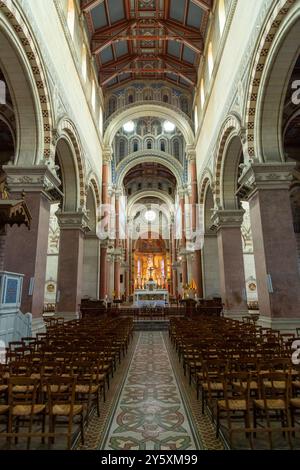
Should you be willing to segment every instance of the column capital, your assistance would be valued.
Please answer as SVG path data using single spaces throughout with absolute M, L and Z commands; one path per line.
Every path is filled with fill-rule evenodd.
M 178 190 L 178 194 L 180 199 L 183 199 L 186 195 L 188 196 L 190 195 L 189 186 L 187 185 L 183 185 L 185 186 L 181 186 Z
M 186 156 L 188 161 L 191 162 L 196 161 L 196 150 L 194 146 L 192 145 L 187 145 L 186 148 Z
M 282 189 L 289 189 L 293 177 L 293 173 L 296 167 L 296 162 L 288 162 L 282 163 L 278 162 L 262 163 L 253 162 L 249 165 L 244 167 L 243 173 L 239 180 L 239 190 L 240 194 L 243 199 L 250 200 L 259 190 Z
M 55 201 L 60 200 L 63 195 L 59 188 L 61 183 L 56 173 L 46 165 L 22 167 L 11 165 L 5 165 L 3 168 L 7 176 L 7 184 L 11 193 L 33 192 L 42 193 L 45 197 L 51 201 Z
M 103 160 L 103 164 L 107 164 L 111 162 L 112 161 L 113 151 L 111 146 L 105 146 L 103 152 L 102 156 Z
M 242 224 L 245 211 L 242 209 L 240 210 L 216 210 L 212 216 L 211 218 L 214 228 L 218 230 L 222 228 L 237 228 L 241 227 Z
M 87 232 L 89 231 L 89 227 L 88 226 L 89 220 L 86 213 L 82 211 L 83 212 L 57 212 L 56 215 L 58 219 L 59 226 L 61 230 L 79 230 L 83 232 Z

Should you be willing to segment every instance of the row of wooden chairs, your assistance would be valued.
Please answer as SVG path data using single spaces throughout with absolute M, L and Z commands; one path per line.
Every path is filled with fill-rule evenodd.
M 84 319 L 67 322 L 62 320 L 54 323 L 48 322 L 45 333 L 40 333 L 34 338 L 24 338 L 20 341 L 9 343 L 6 353 L 6 364 L 0 364 L 0 419 L 5 427 L 0 430 L 0 437 L 6 438 L 10 448 L 13 440 L 17 445 L 19 438 L 27 438 L 27 447 L 30 447 L 32 438 L 39 436 L 44 444 L 47 437 L 49 447 L 53 444 L 57 436 L 67 435 L 67 447 L 71 449 L 74 423 L 79 425 L 82 444 L 84 440 L 84 428 L 95 408 L 99 417 L 101 400 L 106 398 L 106 386 L 109 390 L 110 379 L 126 353 L 133 334 L 133 319 L 114 319 L 108 318 L 93 322 Z M 60 424 L 64 426 L 61 433 L 58 428 Z M 19 431 L 25 427 L 27 432 Z
M 185 372 L 189 374 L 190 386 L 196 385 L 197 398 L 202 400 L 202 412 L 207 409 L 217 427 L 217 435 L 219 435 L 220 421 L 224 416 L 231 446 L 233 445 L 232 438 L 233 433 L 243 430 L 253 449 L 253 440 L 258 432 L 257 424 L 260 419 L 264 425 L 260 429 L 268 433 L 270 447 L 273 447 L 272 434 L 275 431 L 271 425 L 271 417 L 275 418 L 274 421 L 288 438 L 289 447 L 293 447 L 291 436 L 295 436 L 296 429 L 300 430 L 295 419 L 300 409 L 300 368 L 292 364 L 292 343 L 297 336 L 293 334 L 283 335 L 278 331 L 257 327 L 255 322 L 238 322 L 230 319 L 205 317 L 201 322 L 175 319 L 171 322 L 169 334 Z M 233 423 L 242 417 L 243 428 L 234 428 Z

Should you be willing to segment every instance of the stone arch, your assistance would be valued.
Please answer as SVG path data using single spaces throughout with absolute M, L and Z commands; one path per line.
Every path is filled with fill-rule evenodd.
M 255 52 L 252 65 L 252 71 L 247 95 L 246 116 L 245 120 L 246 124 L 247 156 L 250 158 L 256 158 L 261 160 L 265 156 L 260 154 L 259 149 L 261 146 L 261 138 L 258 126 L 259 115 L 262 111 L 260 102 L 262 89 L 264 83 L 268 83 L 266 70 L 271 60 L 270 56 L 270 52 L 277 39 L 277 34 L 291 9 L 297 0 L 279 0 L 272 10 L 258 43 L 259 45 Z M 280 131 L 280 138 L 276 137 L 276 144 L 280 149 L 281 143 L 281 128 Z M 276 159 L 283 158 L 280 151 Z M 275 126 L 274 132 L 278 132 L 278 125 Z M 296 35 L 296 44 L 298 44 L 298 40 Z M 274 93 L 273 89 L 268 92 Z M 277 82 L 276 88 L 279 87 Z
M 91 176 L 89 179 L 88 186 L 92 186 L 94 193 L 97 207 L 99 207 L 101 204 L 101 196 L 100 187 L 95 176 Z
M 170 106 L 167 107 L 160 104 L 148 103 L 143 102 L 140 104 L 136 104 L 132 106 L 128 106 L 119 111 L 108 123 L 104 136 L 104 142 L 105 146 L 111 146 L 115 136 L 121 127 L 129 120 L 134 120 L 144 118 L 145 116 L 159 118 L 166 120 L 171 120 L 181 132 L 185 140 L 186 145 L 194 145 L 194 133 L 191 125 L 184 113 L 179 113 L 177 109 Z
M 54 146 L 52 140 L 52 112 L 49 88 L 41 57 L 33 34 L 28 24 L 25 20 L 22 13 L 13 2 L 6 0 L 0 0 L 0 15 L 1 33 L 0 48 L 4 47 L 7 55 L 9 48 L 12 53 L 13 62 L 6 63 L 6 67 L 17 67 L 19 71 L 15 70 L 8 70 L 8 80 L 14 92 L 13 100 L 14 99 L 19 116 L 19 129 L 22 129 L 23 121 L 26 129 L 26 119 L 31 121 L 33 132 L 31 138 L 31 162 L 28 164 L 35 164 L 42 160 L 48 161 L 54 158 Z M 20 80 L 20 76 L 24 78 L 24 83 L 34 83 L 35 87 L 30 90 L 32 97 L 27 96 L 29 104 L 32 100 L 30 114 L 24 108 L 24 95 L 28 91 L 22 87 L 20 94 L 23 98 L 16 92 L 16 88 L 14 84 L 15 80 Z M 22 136 L 19 139 L 17 152 L 22 151 L 23 155 L 29 159 L 28 138 L 26 144 L 26 138 Z M 35 139 L 35 150 L 34 155 L 32 155 L 32 139 Z M 16 163 L 24 164 L 29 163 L 18 160 L 19 155 L 16 155 Z
M 170 196 L 164 192 L 159 190 L 152 191 L 146 190 L 142 191 L 135 194 L 131 197 L 130 198 L 128 202 L 128 213 L 130 213 L 132 206 L 134 206 L 138 201 L 147 197 L 152 198 L 154 197 L 161 200 L 162 201 L 167 205 L 172 215 L 174 212 L 174 202 Z
M 152 150 L 150 151 L 146 151 L 136 152 L 123 159 L 117 168 L 116 181 L 116 185 L 119 189 L 122 186 L 124 178 L 130 169 L 141 163 L 149 162 L 154 163 L 158 163 L 164 166 L 170 170 L 174 175 L 177 181 L 178 188 L 183 185 L 183 169 L 181 164 L 173 157 L 165 152 L 161 152 L 156 150 Z
M 85 172 L 86 174 L 84 163 L 83 153 L 81 144 L 80 139 L 75 126 L 72 121 L 67 118 L 63 118 L 60 122 L 58 126 L 58 137 L 66 136 L 70 139 L 74 152 L 76 163 L 76 170 L 78 173 L 79 196 L 78 201 L 81 208 L 85 207 L 86 200 L 85 187 Z
M 88 186 L 87 190 L 86 201 L 86 207 L 88 214 L 89 223 L 89 227 L 93 233 L 96 233 L 98 220 L 97 213 L 97 198 L 94 186 L 91 182 Z
M 220 207 L 222 202 L 222 169 L 224 161 L 225 148 L 228 143 L 228 139 L 236 136 L 241 135 L 242 131 L 241 123 L 239 118 L 234 115 L 229 115 L 222 127 L 218 137 L 215 155 L 214 168 L 214 175 L 215 201 L 217 206 Z
M 212 187 L 213 187 L 213 176 L 210 170 L 208 169 L 206 169 L 203 174 L 203 176 L 201 182 L 199 186 L 199 204 L 203 205 L 204 203 L 206 190 L 208 185 Z

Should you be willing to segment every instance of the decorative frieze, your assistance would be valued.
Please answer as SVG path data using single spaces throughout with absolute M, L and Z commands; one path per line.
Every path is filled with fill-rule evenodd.
M 213 227 L 218 230 L 224 228 L 237 228 L 242 226 L 244 214 L 245 213 L 243 209 L 239 210 L 216 210 L 211 218 Z
M 89 220 L 87 215 L 86 212 L 80 211 L 72 213 L 73 212 L 58 212 L 56 213 L 58 220 L 60 229 L 63 230 L 82 230 L 83 232 L 88 231 L 89 231 L 89 225 L 88 227 Z
M 34 192 L 42 192 L 49 200 L 54 201 L 60 200 L 62 194 L 59 188 L 61 183 L 56 174 L 54 174 L 47 165 L 24 167 L 20 167 L 11 165 L 3 166 L 3 168 L 7 176 L 7 184 L 11 193 Z
M 243 173 L 239 180 L 239 190 L 242 195 L 243 193 L 243 199 L 249 200 L 258 190 L 265 189 L 289 189 L 293 177 L 293 173 L 296 166 L 296 162 L 280 163 L 255 163 L 250 164 L 249 166 L 245 166 Z

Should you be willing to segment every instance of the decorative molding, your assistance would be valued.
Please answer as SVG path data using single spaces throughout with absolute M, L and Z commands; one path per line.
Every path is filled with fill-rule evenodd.
M 23 13 L 15 3 L 15 1 L 9 0 L 0 0 L 0 11 L 6 18 L 14 30 L 24 50 L 30 64 L 39 98 L 41 110 L 41 117 L 43 124 L 43 159 L 49 161 L 54 158 L 54 150 L 52 144 L 51 135 L 53 123 L 52 122 L 52 114 L 50 92 L 46 74 L 43 65 L 39 51 L 36 45 L 36 41 L 30 26 L 33 26 L 25 20 Z
M 192 119 L 187 115 L 179 108 L 169 103 L 166 103 L 162 101 L 148 100 L 142 100 L 140 101 L 136 101 L 130 104 L 123 107 L 118 108 L 114 113 L 109 116 L 105 122 L 104 128 L 105 132 L 111 123 L 113 121 L 122 113 L 127 110 L 129 115 L 131 109 L 137 107 L 146 107 L 150 105 L 154 105 L 166 108 L 176 113 L 179 117 L 187 122 L 192 130 L 194 130 L 194 125 Z
M 53 202 L 59 200 L 62 195 L 61 191 L 58 189 L 61 183 L 57 176 L 46 165 L 25 167 L 21 167 L 10 165 L 2 167 L 7 175 L 7 182 L 10 192 L 14 193 L 31 192 L 42 192 L 47 198 Z
M 238 228 L 242 226 L 244 214 L 244 210 L 216 210 L 213 214 L 211 219 L 212 221 L 213 226 L 217 231 L 223 228 Z
M 293 179 L 293 175 L 296 164 L 295 162 L 291 162 L 287 163 L 253 163 L 245 167 L 242 175 L 239 181 L 239 190 L 243 195 L 243 199 L 250 200 L 259 190 L 282 189 L 289 189 Z
M 83 212 L 77 212 L 73 213 L 69 212 L 57 212 L 56 215 L 58 219 L 60 230 L 80 230 L 83 232 L 89 231 L 89 221 L 88 217 L 86 213 L 82 211 Z

